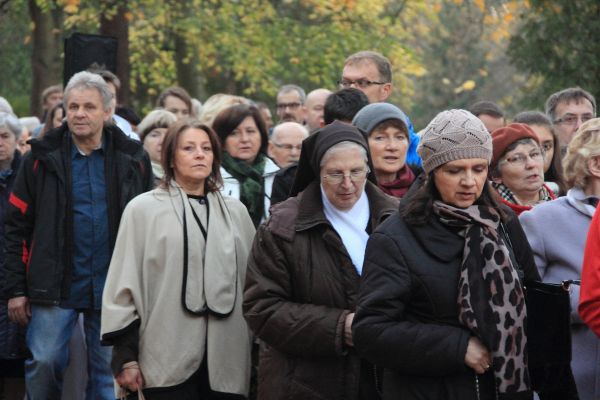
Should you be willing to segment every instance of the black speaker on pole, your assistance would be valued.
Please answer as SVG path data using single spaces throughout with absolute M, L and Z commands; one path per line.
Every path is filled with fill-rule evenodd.
M 64 44 L 64 50 L 65 56 L 64 60 L 63 78 L 64 86 L 66 86 L 70 78 L 76 73 L 87 69 L 95 63 L 99 66 L 116 74 L 117 70 L 117 48 L 118 42 L 116 38 L 108 36 L 77 33 L 73 33 L 70 37 L 66 38 Z

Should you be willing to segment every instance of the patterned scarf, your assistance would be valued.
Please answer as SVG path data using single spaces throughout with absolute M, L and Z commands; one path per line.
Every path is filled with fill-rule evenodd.
M 524 292 L 516 271 L 512 265 L 507 247 L 498 232 L 500 217 L 497 211 L 489 207 L 474 205 L 462 210 L 437 201 L 433 204 L 433 211 L 445 225 L 464 228 L 461 234 L 466 238 L 459 282 L 459 321 L 473 332 L 492 353 L 492 367 L 499 393 L 513 393 L 530 390 L 530 381 L 527 366 L 527 339 L 525 335 L 526 313 Z
M 258 227 L 264 215 L 264 197 L 265 193 L 263 176 L 266 160 L 265 156 L 261 153 L 258 154 L 253 165 L 250 165 L 244 161 L 233 158 L 227 152 L 223 152 L 223 157 L 222 166 L 228 172 L 240 183 L 240 200 L 246 207 L 255 227 Z
M 497 183 L 492 181 L 492 185 L 498 192 L 503 200 L 513 204 L 522 205 L 517 199 L 514 194 L 507 186 L 502 183 Z M 539 203 L 540 202 L 550 201 L 556 198 L 551 195 L 549 191 L 544 184 L 539 191 L 540 197 Z

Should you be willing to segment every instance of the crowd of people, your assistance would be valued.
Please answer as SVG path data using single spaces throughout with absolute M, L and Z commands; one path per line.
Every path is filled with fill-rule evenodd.
M 231 94 L 217 93 L 201 103 L 180 87 L 168 87 L 157 98 L 156 107 L 141 119 L 133 109 L 118 104 L 119 78 L 96 64 L 72 76 L 65 87 L 51 86 L 42 93 L 44 116 L 18 118 L 5 98 L 0 99 L 0 285 L 5 301 L 0 303 L 0 398 L 41 400 L 74 398 L 362 400 L 600 399 L 600 216 L 595 212 L 600 196 L 600 124 L 593 95 L 578 86 L 551 94 L 541 110 L 525 110 L 508 119 L 497 103 L 481 100 L 467 109 L 441 110 L 425 128 L 416 131 L 407 113 L 387 101 L 393 89 L 391 62 L 381 54 L 364 50 L 345 59 L 336 91 L 320 87 L 308 93 L 295 84 L 282 85 L 275 100 L 276 121 L 266 104 Z M 570 286 L 571 364 L 549 366 L 546 375 L 568 377 L 552 387 L 538 381 L 527 351 L 535 338 L 528 333 L 527 287 L 535 282 L 579 282 Z

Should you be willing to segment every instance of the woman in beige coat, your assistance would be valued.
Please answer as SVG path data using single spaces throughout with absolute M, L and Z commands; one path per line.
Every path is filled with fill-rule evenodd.
M 161 161 L 166 174 L 161 186 L 132 200 L 124 212 L 103 295 L 102 322 L 102 339 L 104 344 L 114 346 L 112 365 L 116 380 L 122 389 L 133 392 L 143 389 L 146 399 L 192 399 L 245 398 L 248 392 L 250 371 L 250 335 L 242 316 L 242 292 L 247 257 L 254 233 L 254 227 L 244 205 L 237 200 L 223 197 L 218 190 L 221 179 L 219 174 L 220 160 L 219 140 L 210 128 L 193 121 L 186 121 L 170 127 L 163 143 Z

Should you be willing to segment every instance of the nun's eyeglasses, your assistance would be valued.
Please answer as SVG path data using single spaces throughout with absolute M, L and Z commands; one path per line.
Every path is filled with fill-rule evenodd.
M 322 178 L 327 182 L 333 184 L 341 184 L 347 176 L 353 182 L 358 182 L 365 178 L 368 173 L 370 172 L 369 168 L 365 168 L 367 169 L 353 170 L 348 174 L 340 173 L 337 172 L 323 175 Z

